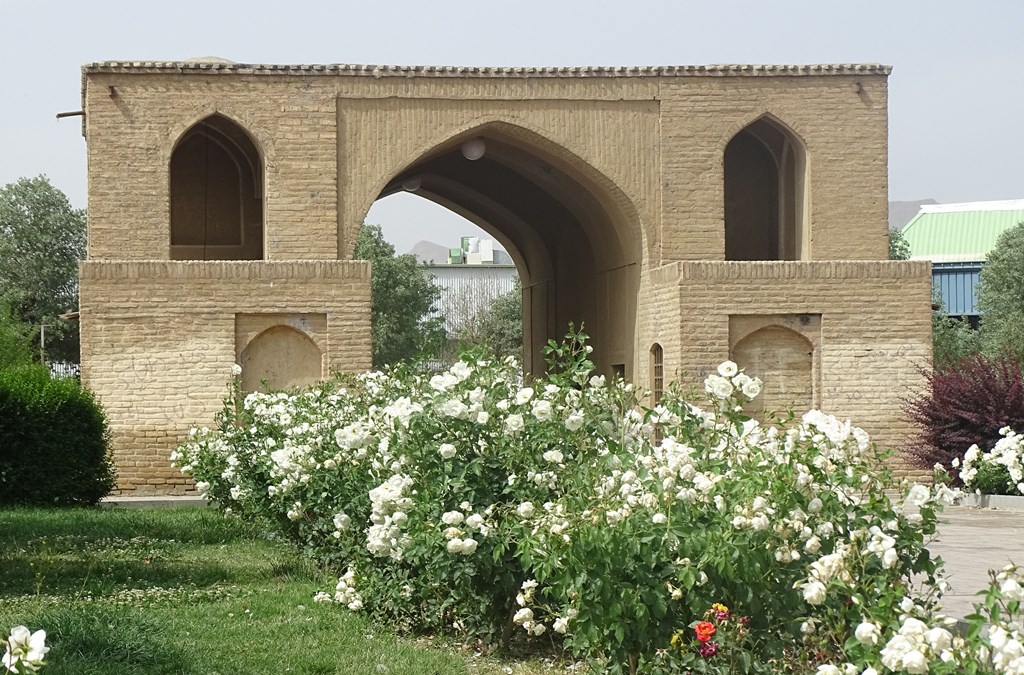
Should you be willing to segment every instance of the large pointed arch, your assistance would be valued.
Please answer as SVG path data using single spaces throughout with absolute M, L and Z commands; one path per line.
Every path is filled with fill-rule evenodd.
M 500 241 L 514 258 L 522 280 L 524 316 L 524 352 L 528 371 L 538 372 L 544 369 L 542 346 L 550 339 L 559 339 L 570 323 L 585 324 L 595 348 L 595 362 L 606 372 L 618 371 L 633 376 L 636 302 L 644 243 L 641 224 L 630 200 L 609 178 L 566 148 L 537 132 L 508 120 L 489 119 L 459 129 L 429 147 L 419 149 L 415 158 L 380 184 L 377 199 L 406 189 L 463 215 Z M 482 156 L 471 160 L 463 150 L 467 142 L 482 148 Z
M 725 255 L 726 260 L 808 260 L 810 239 L 808 228 L 807 185 L 808 162 L 806 146 L 802 138 L 791 128 L 774 115 L 766 112 L 736 131 L 725 146 L 723 152 Z
M 259 259 L 263 258 L 264 216 L 264 160 L 258 146 L 246 129 L 224 115 L 213 113 L 193 124 L 176 140 L 169 161 L 169 256 L 172 260 Z

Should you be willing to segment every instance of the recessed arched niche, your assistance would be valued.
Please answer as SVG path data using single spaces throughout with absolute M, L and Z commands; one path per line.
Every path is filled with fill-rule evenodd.
M 241 352 L 238 362 L 242 369 L 242 390 L 247 391 L 281 390 L 313 384 L 323 378 L 323 351 L 305 332 L 287 325 L 275 325 L 261 332 L 250 341 Z
M 730 316 L 730 358 L 751 376 L 761 378 L 763 385 L 762 393 L 744 406 L 745 412 L 755 416 L 767 412 L 783 412 L 790 409 L 800 415 L 810 409 L 820 407 L 820 373 L 821 315 L 803 314 L 802 315 Z
M 191 126 L 178 141 L 171 156 L 169 171 L 170 189 L 170 259 L 175 260 L 257 260 L 263 258 L 263 161 L 255 142 L 241 126 L 222 115 L 214 114 Z
M 802 141 L 787 127 L 773 117 L 765 116 L 749 124 L 731 139 L 724 151 L 724 190 L 725 260 L 807 260 L 808 238 L 806 231 L 804 197 L 806 178 L 806 155 Z

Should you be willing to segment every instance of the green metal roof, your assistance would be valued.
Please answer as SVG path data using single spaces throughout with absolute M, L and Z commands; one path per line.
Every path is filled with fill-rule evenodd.
M 913 259 L 928 259 L 934 262 L 983 261 L 994 247 L 999 236 L 1006 230 L 1024 222 L 1024 200 L 951 204 L 925 205 L 903 230 L 904 237 L 910 246 Z

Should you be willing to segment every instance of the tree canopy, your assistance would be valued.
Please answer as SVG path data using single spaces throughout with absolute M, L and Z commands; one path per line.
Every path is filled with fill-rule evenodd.
M 374 367 L 418 356 L 435 356 L 445 341 L 444 321 L 434 314 L 434 306 L 441 293 L 432 282 L 426 270 L 409 254 L 396 256 L 394 247 L 384 239 L 379 225 L 364 224 L 357 239 L 354 258 L 372 261 L 372 346 Z
M 910 245 L 905 238 L 902 231 L 890 228 L 888 231 L 889 257 L 890 260 L 909 260 L 911 253 Z
M 1024 361 L 1024 272 L 1024 222 L 1001 234 L 981 271 L 978 292 L 978 305 L 982 313 L 981 326 L 981 337 L 984 351 L 993 356 L 1006 350 Z
M 58 318 L 62 314 L 78 308 L 78 261 L 84 257 L 86 240 L 86 219 L 84 210 L 72 208 L 66 196 L 43 175 L 33 178 L 23 178 L 0 188 L 0 298 L 20 320 L 35 327 L 37 345 L 40 324 L 45 324 L 46 352 L 48 360 L 78 361 L 78 324 Z
M 497 298 L 471 317 L 466 322 L 458 338 L 459 346 L 480 346 L 500 358 L 512 356 L 522 360 L 523 351 L 522 289 L 518 278 L 512 290 Z
M 33 355 L 31 343 L 32 339 L 30 326 L 13 315 L 6 303 L 0 300 L 0 370 L 12 366 L 31 364 Z

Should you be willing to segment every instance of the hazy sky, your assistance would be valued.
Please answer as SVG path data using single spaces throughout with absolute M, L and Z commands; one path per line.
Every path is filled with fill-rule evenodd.
M 878 62 L 894 66 L 890 87 L 890 200 L 934 198 L 941 202 L 1024 198 L 1024 3 L 1017 0 L 846 2 L 797 0 L 689 2 L 523 0 L 497 3 L 487 1 L 287 2 L 148 1 L 0 0 L 0 55 L 3 65 L 0 105 L 0 183 L 44 173 L 79 206 L 86 207 L 86 161 L 79 117 L 56 121 L 55 112 L 80 110 L 80 66 L 87 62 L 118 59 L 175 60 L 212 55 L 249 63 L 352 63 L 426 65 L 670 65 L 728 63 L 831 63 Z M 462 232 L 446 211 L 409 195 L 380 201 L 367 220 L 382 223 L 401 252 L 424 237 L 446 245 Z

